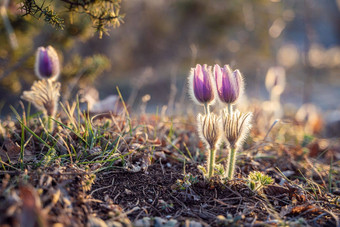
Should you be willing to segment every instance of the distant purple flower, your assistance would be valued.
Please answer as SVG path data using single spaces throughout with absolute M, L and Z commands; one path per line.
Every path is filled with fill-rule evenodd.
M 202 104 L 207 103 L 211 103 L 214 99 L 214 93 L 212 79 L 211 70 L 212 66 L 203 65 L 203 68 L 200 64 L 196 64 L 196 68 L 192 68 L 191 74 L 189 78 L 189 85 L 193 99 Z
M 39 47 L 37 50 L 35 62 L 35 72 L 37 76 L 41 79 L 49 79 L 54 80 L 58 77 L 60 72 L 60 68 L 58 56 L 55 50 L 52 46 L 47 46 L 49 47 Z
M 214 72 L 216 84 L 217 92 L 219 97 L 222 102 L 226 103 L 231 104 L 235 103 L 240 96 L 243 91 L 244 83 L 243 84 L 243 79 L 239 70 L 232 71 L 228 64 L 223 67 L 223 68 L 216 64 L 214 67 Z
M 270 67 L 267 72 L 265 83 L 265 85 L 267 89 L 270 93 L 275 93 L 273 94 L 278 95 L 282 94 L 285 88 L 286 80 L 286 73 L 285 68 L 284 68 L 280 66 L 273 66 L 275 67 Z

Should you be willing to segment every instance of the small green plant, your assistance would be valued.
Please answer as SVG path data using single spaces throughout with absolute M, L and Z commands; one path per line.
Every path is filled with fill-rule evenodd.
M 214 167 L 214 171 L 215 175 L 216 175 L 222 178 L 225 178 L 226 174 L 224 166 L 221 164 L 215 164 Z M 201 165 L 197 165 L 199 166 L 197 167 L 201 172 L 205 178 L 209 178 L 208 173 L 205 167 Z
M 160 200 L 158 201 L 160 206 L 161 210 L 163 210 L 167 212 L 169 212 L 174 209 L 174 204 L 172 203 L 168 203 L 163 200 Z
M 186 190 L 192 185 L 198 182 L 198 178 L 193 176 L 191 173 L 188 173 L 184 175 L 183 179 L 177 179 L 176 184 L 177 188 L 181 190 Z
M 249 188 L 255 193 L 260 191 L 265 187 L 269 185 L 274 183 L 274 180 L 269 176 L 258 171 L 254 171 L 249 173 L 247 181 Z
M 86 166 L 85 169 L 86 173 L 89 173 L 83 175 L 81 183 L 82 183 L 82 187 L 84 191 L 90 191 L 92 187 L 92 185 L 93 185 L 96 178 L 96 175 L 92 173 L 90 173 L 90 170 L 88 166 Z

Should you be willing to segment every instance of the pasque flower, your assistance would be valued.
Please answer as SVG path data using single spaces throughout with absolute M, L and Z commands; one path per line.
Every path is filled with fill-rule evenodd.
M 276 109 L 273 109 L 273 113 L 275 118 L 281 118 L 282 116 L 282 108 L 280 102 L 280 97 L 283 92 L 285 88 L 286 80 L 285 70 L 283 67 L 279 66 L 274 66 L 276 67 L 270 67 L 268 70 L 266 77 L 265 83 L 266 87 L 270 94 L 270 105 L 274 107 L 275 105 Z
M 202 170 L 204 176 L 210 178 L 214 175 L 214 171 L 216 168 L 220 175 L 226 174 L 227 179 L 232 179 L 234 174 L 236 155 L 237 150 L 241 148 L 243 141 L 251 126 L 250 122 L 252 117 L 252 113 L 242 114 L 237 110 L 233 112 L 232 104 L 236 103 L 242 94 L 244 88 L 244 84 L 242 76 L 239 70 L 232 71 L 228 64 L 221 68 L 217 63 L 214 67 L 214 78 L 212 74 L 211 66 L 204 65 L 202 66 L 198 64 L 196 68 L 192 68 L 189 78 L 189 86 L 190 94 L 194 101 L 205 106 L 205 115 L 199 114 L 197 118 L 198 124 L 198 134 L 208 150 L 207 170 L 200 165 L 198 169 Z M 227 168 L 224 169 L 220 164 L 215 165 L 215 160 L 216 152 L 219 148 L 223 139 L 226 143 L 229 151 Z M 220 101 L 226 103 L 228 108 L 223 111 L 220 116 L 210 113 L 209 106 L 215 101 L 215 97 L 219 97 Z
M 23 99 L 27 101 L 32 103 L 36 108 L 42 111 L 47 116 L 54 117 L 56 113 L 60 94 L 60 83 L 58 82 L 53 82 L 49 80 L 41 80 L 39 81 L 35 81 L 29 91 L 24 91 L 22 96 L 20 97 Z
M 40 47 L 37 49 L 35 63 L 35 74 L 42 80 L 35 81 L 29 91 L 24 91 L 21 98 L 27 101 L 32 103 L 35 107 L 43 112 L 47 121 L 47 128 L 49 132 L 53 132 L 54 124 L 53 119 L 55 116 L 57 110 L 60 93 L 60 88 L 61 84 L 55 81 L 59 75 L 60 71 L 60 68 L 58 56 L 55 50 L 51 45 L 47 47 Z
M 217 91 L 220 100 L 225 103 L 230 104 L 232 104 L 236 102 L 241 95 L 243 91 L 244 85 L 242 76 L 239 70 L 232 71 L 232 69 L 228 66 L 230 65 L 226 65 L 222 68 L 217 63 L 214 67 L 214 73 Z
M 223 110 L 221 114 L 220 121 L 221 119 L 220 125 L 221 129 L 224 133 L 225 138 L 229 146 L 234 147 L 238 147 L 242 146 L 242 143 L 247 135 L 251 127 L 252 112 L 245 113 L 241 113 L 241 112 L 237 110 L 230 114 L 225 110 Z
M 283 92 L 285 87 L 286 81 L 285 69 L 284 68 L 280 66 L 275 66 L 277 67 L 271 67 L 269 68 L 266 76 L 265 85 L 267 89 L 269 92 L 273 92 L 279 95 Z
M 213 113 L 209 113 L 205 115 L 200 114 L 197 116 L 198 126 L 198 132 L 201 139 L 205 144 L 209 152 L 207 161 L 208 167 L 207 175 L 209 179 L 213 176 L 214 172 L 216 151 L 220 143 L 220 134 L 219 120 L 218 116 Z
M 229 151 L 227 164 L 226 169 L 227 178 L 231 180 L 234 174 L 235 166 L 237 151 L 241 148 L 245 138 L 250 130 L 251 126 L 252 112 L 246 113 L 242 113 L 237 110 L 231 113 L 230 113 L 225 109 L 221 112 L 220 121 L 220 130 L 223 131 L 224 138 L 228 146 Z
M 59 75 L 60 71 L 59 59 L 57 53 L 53 47 L 51 46 L 47 46 L 49 47 L 40 47 L 37 49 L 35 63 L 35 72 L 37 76 L 41 79 L 45 79 L 56 80 Z
M 197 103 L 206 105 L 211 104 L 214 100 L 215 97 L 212 79 L 211 66 L 196 64 L 196 68 L 192 68 L 191 71 L 189 78 L 189 88 L 190 94 L 194 101 L 198 102 Z
M 198 114 L 197 118 L 198 124 L 198 131 L 201 139 L 209 149 L 214 149 L 220 137 L 219 119 L 218 118 L 214 113 L 210 113 L 206 115 Z

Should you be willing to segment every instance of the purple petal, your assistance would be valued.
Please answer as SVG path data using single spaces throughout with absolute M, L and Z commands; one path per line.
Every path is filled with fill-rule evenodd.
M 211 67 L 208 68 L 207 65 L 203 65 L 203 67 L 200 65 L 198 63 L 194 71 L 193 88 L 195 97 L 199 102 L 204 103 L 212 101 L 213 97 L 213 93 L 211 81 L 211 77 L 210 73 Z
M 56 79 L 56 78 L 59 74 L 60 69 L 58 56 L 56 52 L 53 47 L 49 46 L 47 48 L 41 47 L 38 48 L 36 58 L 36 72 L 39 78 L 44 79 Z
M 216 85 L 218 94 L 221 101 L 227 103 L 234 103 L 238 98 L 240 94 L 241 89 L 240 87 L 243 82 L 242 79 L 241 75 L 238 70 L 234 71 L 233 73 L 229 66 L 230 65 L 226 65 L 222 68 L 216 64 L 214 68 Z
M 48 55 L 47 51 L 45 48 L 40 50 L 39 59 L 39 72 L 41 76 L 45 78 L 49 78 L 52 74 L 52 68 L 53 68 L 51 60 Z

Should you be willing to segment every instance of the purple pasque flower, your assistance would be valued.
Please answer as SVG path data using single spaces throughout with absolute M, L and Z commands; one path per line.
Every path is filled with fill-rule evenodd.
M 286 73 L 285 68 L 284 68 L 280 66 L 273 66 L 275 67 L 270 67 L 268 70 L 265 81 L 265 85 L 267 89 L 270 93 L 274 93 L 278 95 L 279 95 L 284 92 L 286 81 Z
M 216 85 L 217 92 L 220 100 L 225 103 L 230 104 L 232 104 L 236 102 L 243 92 L 244 84 L 242 76 L 239 70 L 232 71 L 232 69 L 228 66 L 230 65 L 225 65 L 223 68 L 216 64 L 214 67 L 214 73 Z
M 214 101 L 215 96 L 214 95 L 214 91 L 212 79 L 212 73 L 211 71 L 212 67 L 205 64 L 202 66 L 199 64 L 197 64 L 196 67 L 191 69 L 191 73 L 189 79 L 189 86 L 191 95 L 194 100 L 201 104 L 209 104 Z
M 52 46 L 47 46 L 49 47 L 40 47 L 37 49 L 35 63 L 35 72 L 37 76 L 41 79 L 45 79 L 56 80 L 56 79 L 59 75 L 60 71 L 59 59 L 57 54 L 55 50 Z

